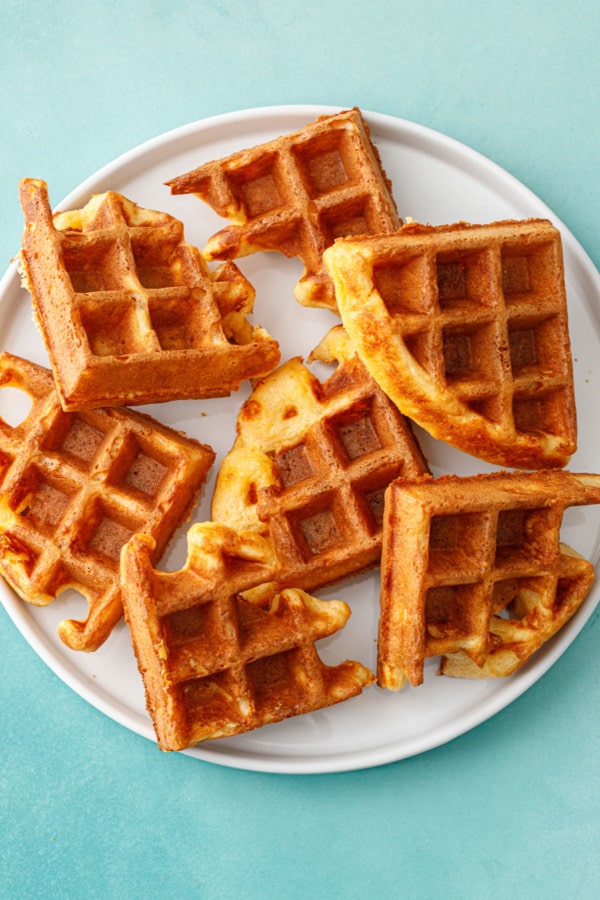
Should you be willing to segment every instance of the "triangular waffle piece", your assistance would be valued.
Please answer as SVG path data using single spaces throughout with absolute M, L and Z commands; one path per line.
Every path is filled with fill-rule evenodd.
M 89 607 L 86 621 L 63 620 L 59 628 L 60 638 L 72 649 L 93 651 L 103 643 L 122 614 L 119 568 L 120 547 L 135 533 L 142 530 L 150 534 L 157 544 L 152 558 L 157 562 L 173 532 L 189 516 L 215 457 L 212 449 L 141 414 L 125 410 L 96 410 L 70 414 L 62 410 L 50 371 L 4 352 L 0 357 L 0 387 L 19 388 L 32 402 L 28 414 L 15 426 L 0 418 L 0 573 L 24 600 L 43 607 L 69 587 L 86 597 Z
M 361 363 L 341 326 L 333 327 L 310 358 L 338 366 L 323 383 L 298 358 L 291 359 L 257 385 L 239 413 L 235 444 L 222 462 L 212 500 L 212 519 L 234 527 L 270 536 L 277 559 L 276 585 L 298 587 L 309 590 L 358 573 L 380 562 L 384 490 L 397 476 L 418 477 L 429 469 L 407 421 L 374 382 Z
M 145 535 L 135 535 L 122 551 L 122 576 L 125 610 L 159 746 L 164 750 L 181 750 L 200 741 L 241 733 L 283 719 L 323 708 L 356 695 L 375 680 L 371 672 L 359 663 L 348 661 L 334 667 L 326 666 L 317 655 L 313 642 L 342 628 L 351 611 L 342 601 L 320 601 L 298 590 L 287 590 L 273 597 L 267 610 L 244 601 L 239 593 L 268 579 L 272 562 L 271 547 L 259 535 L 242 535 L 213 522 L 193 525 L 188 532 L 188 560 L 179 572 L 159 572 L 152 568 L 153 540 Z
M 385 233 L 394 231 L 400 224 L 389 181 L 360 111 L 355 108 L 333 115 L 321 117 L 298 132 L 205 164 L 168 182 L 173 194 L 193 193 L 209 204 L 218 214 L 231 220 L 232 224 L 211 237 L 203 251 L 207 259 L 232 259 L 259 251 L 273 250 L 302 259 L 305 269 L 295 291 L 296 299 L 305 306 L 336 309 L 334 291 L 321 261 L 322 251 L 338 237 L 346 235 Z
M 280 360 L 278 345 L 261 327 L 251 327 L 246 318 L 253 308 L 254 290 L 232 262 L 210 272 L 196 248 L 184 242 L 183 224 L 166 213 L 142 209 L 115 191 L 93 196 L 84 208 L 52 215 L 45 182 L 26 178 L 20 184 L 20 196 L 26 224 L 20 258 L 21 277 L 32 297 L 35 318 L 47 348 L 62 405 L 67 410 L 152 403 L 178 399 L 223 396 L 238 388 L 243 380 L 263 375 L 273 369 Z
M 504 221 L 482 226 L 460 224 L 434 227 L 407 224 L 394 235 L 356 240 L 340 240 L 323 255 L 334 282 L 341 319 L 368 370 L 402 411 L 436 437 L 489 462 L 508 467 L 536 468 L 564 466 L 576 448 L 576 417 L 560 233 L 546 220 Z
M 397 691 L 408 679 L 413 686 L 422 683 L 424 660 L 434 656 L 446 656 L 441 669 L 446 674 L 488 677 L 513 673 L 574 614 L 588 592 L 594 575 L 593 566 L 560 542 L 559 535 L 564 511 L 569 506 L 600 503 L 600 475 L 573 474 L 562 470 L 544 470 L 528 474 L 503 472 L 464 478 L 449 476 L 412 482 L 400 479 L 386 493 L 378 654 L 378 682 L 382 687 Z

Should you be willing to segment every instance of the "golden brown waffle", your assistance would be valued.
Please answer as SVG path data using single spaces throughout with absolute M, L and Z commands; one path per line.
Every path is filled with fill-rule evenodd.
M 547 220 L 504 221 L 482 226 L 460 224 L 436 227 L 406 225 L 394 235 L 356 240 L 341 240 L 325 252 L 324 259 L 335 284 L 341 319 L 368 370 L 401 410 L 437 438 L 492 463 L 513 468 L 563 467 L 576 448 L 576 418 L 560 234 Z
M 123 612 L 119 582 L 119 557 L 121 546 L 136 532 L 144 530 L 157 542 L 153 558 L 157 562 L 176 527 L 188 517 L 215 457 L 212 449 L 166 427 L 147 416 L 128 411 L 111 409 L 69 413 L 62 410 L 49 370 L 5 353 L 0 355 L 0 387 L 18 387 L 32 401 L 30 411 L 20 423 L 12 426 L 0 418 L 0 572 L 22 598 L 40 607 L 48 604 L 69 587 L 86 597 L 90 608 L 85 621 L 64 620 L 59 627 L 60 638 L 73 649 L 94 651 L 105 640 Z
M 296 299 L 305 306 L 336 309 L 334 291 L 321 259 L 323 250 L 339 236 L 392 232 L 400 225 L 390 183 L 382 167 L 378 152 L 371 140 L 368 128 L 359 110 L 355 108 L 333 115 L 320 117 L 300 131 L 205 164 L 168 182 L 173 194 L 193 193 L 209 204 L 218 214 L 231 220 L 232 224 L 211 237 L 203 251 L 207 259 L 232 259 L 259 251 L 272 250 L 300 258 L 306 268 L 295 290 Z
M 272 598 L 269 608 L 264 610 L 243 600 L 239 593 L 268 579 L 273 562 L 269 543 L 256 534 L 241 535 L 222 525 L 201 522 L 188 531 L 188 560 L 179 572 L 159 572 L 152 568 L 154 541 L 146 535 L 135 535 L 123 549 L 122 572 L 125 611 L 146 693 L 147 707 L 153 721 L 159 745 L 163 750 L 181 750 L 197 742 L 245 732 L 279 720 L 320 709 L 354 696 L 375 680 L 371 672 L 359 663 L 348 661 L 332 668 L 322 663 L 313 642 L 342 628 L 351 612 L 342 601 L 320 601 L 298 590 L 287 590 Z
M 391 485 L 386 495 L 378 656 L 378 684 L 396 691 L 408 680 L 414 685 L 422 683 L 425 658 L 443 655 L 442 671 L 446 674 L 486 677 L 511 674 L 518 668 L 575 613 L 590 588 L 594 574 L 592 565 L 560 542 L 559 536 L 564 510 L 569 506 L 600 503 L 600 475 L 573 474 L 562 470 L 543 470 L 531 473 L 497 473 L 464 478 L 449 476 L 412 482 L 401 479 Z
M 569 547 L 562 545 L 559 559 L 557 581 L 554 597 L 547 587 L 548 581 L 539 584 L 533 579 L 519 588 L 502 610 L 496 607 L 490 621 L 490 648 L 483 663 L 480 667 L 465 653 L 460 651 L 443 656 L 440 663 L 440 674 L 453 677 L 474 678 L 504 677 L 514 673 L 548 640 L 561 629 L 576 611 L 587 595 L 594 581 L 594 567 Z
M 290 360 L 258 384 L 239 413 L 237 439 L 220 467 L 212 502 L 212 519 L 239 529 L 271 536 L 277 561 L 276 584 L 309 590 L 358 573 L 378 563 L 380 557 L 384 490 L 398 476 L 417 477 L 429 470 L 408 423 L 373 381 L 359 359 L 340 325 L 330 331 L 310 358 L 338 366 L 323 383 L 298 358 Z
M 242 380 L 265 374 L 276 366 L 280 357 L 277 343 L 260 327 L 251 327 L 246 318 L 253 306 L 254 290 L 232 262 L 210 272 L 196 248 L 184 243 L 183 224 L 168 214 L 140 208 L 114 191 L 94 196 L 83 209 L 52 215 L 45 182 L 25 178 L 20 184 L 20 197 L 26 223 L 20 260 L 23 282 L 32 295 L 35 318 L 47 348 L 62 405 L 67 410 L 152 403 L 176 399 L 223 396 L 238 388 Z

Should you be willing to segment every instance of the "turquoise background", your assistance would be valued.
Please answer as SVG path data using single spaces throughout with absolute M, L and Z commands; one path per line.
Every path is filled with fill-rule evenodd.
M 303 776 L 266 775 L 221 768 L 179 755 L 165 755 L 85 703 L 45 667 L 0 608 L 0 896 L 10 898 L 196 898 L 322 897 L 477 898 L 592 898 L 600 896 L 600 707 L 599 611 L 548 675 L 508 708 L 463 737 L 419 757 L 375 769 L 337 775 Z M 16 186 L 22 176 L 45 177 L 58 199 L 115 156 L 166 130 L 210 115 L 255 106 L 302 103 L 354 106 L 404 117 L 448 134 L 488 156 L 526 183 L 567 224 L 598 266 L 600 262 L 598 148 L 600 136 L 600 8 L 596 2 L 403 2 L 322 2 L 109 0 L 4 0 L 0 7 L 0 250 L 5 266 L 19 248 L 22 225 Z

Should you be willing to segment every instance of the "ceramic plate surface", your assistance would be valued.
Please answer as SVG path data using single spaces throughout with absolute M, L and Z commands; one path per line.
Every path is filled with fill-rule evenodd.
M 352 770 L 391 762 L 429 750 L 469 730 L 511 703 L 548 670 L 579 633 L 598 602 L 597 584 L 573 620 L 522 669 L 509 679 L 475 682 L 436 677 L 437 661 L 427 661 L 424 685 L 394 694 L 372 687 L 356 698 L 326 710 L 266 727 L 249 734 L 205 743 L 186 752 L 193 757 L 227 766 L 267 772 L 312 773 Z M 504 218 L 547 217 L 560 229 L 563 239 L 579 425 L 579 449 L 569 467 L 572 471 L 595 472 L 600 433 L 597 399 L 600 394 L 600 276 L 580 245 L 544 203 L 501 168 L 462 144 L 418 125 L 381 114 L 364 113 L 393 186 L 401 216 L 435 224 L 465 220 L 481 224 Z M 170 132 L 129 152 L 93 175 L 59 205 L 63 210 L 84 205 L 92 194 L 114 189 L 142 206 L 167 211 L 184 221 L 187 241 L 201 247 L 225 222 L 194 196 L 172 197 L 164 182 L 204 162 L 300 129 L 318 115 L 339 111 L 331 107 L 294 106 L 256 109 L 213 117 Z M 42 610 L 24 603 L 2 581 L 0 599 L 19 630 L 47 665 L 85 700 L 131 731 L 155 740 L 126 627 L 122 622 L 100 650 L 91 655 L 69 651 L 55 635 L 59 620 L 84 616 L 83 599 L 70 591 Z M 280 343 L 283 358 L 308 354 L 337 319 L 329 311 L 300 308 L 291 294 L 303 266 L 276 253 L 260 253 L 239 261 L 239 266 L 257 289 L 253 322 L 262 324 Z M 210 499 L 219 462 L 234 441 L 236 413 L 249 391 L 244 387 L 227 399 L 160 404 L 143 408 L 151 415 L 214 446 L 218 459 L 192 521 L 208 520 Z M 375 669 L 379 582 L 377 572 L 317 593 L 321 597 L 346 599 L 353 615 L 344 630 L 318 644 L 320 655 L 330 665 L 351 657 Z M 44 346 L 33 324 L 29 299 L 13 265 L 0 283 L 0 347 L 48 366 Z M 600 508 L 569 509 L 564 522 L 562 538 L 596 565 L 600 554 Z M 493 468 L 417 432 L 434 473 L 476 474 Z M 185 525 L 161 566 L 168 569 L 179 569 L 185 561 Z M 7 388 L 0 393 L 1 414 L 10 420 L 13 415 Z

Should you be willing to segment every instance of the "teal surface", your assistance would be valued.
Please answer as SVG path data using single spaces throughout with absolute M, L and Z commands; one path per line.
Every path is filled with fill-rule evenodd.
M 0 608 L 0 896 L 10 898 L 297 898 L 594 898 L 600 896 L 600 710 L 599 611 L 549 673 L 514 704 L 468 734 L 422 756 L 374 769 L 337 775 L 301 776 L 266 775 L 221 768 L 179 755 L 166 755 L 85 703 L 47 669 Z M 211 115 L 255 106 L 301 103 L 350 105 L 407 118 L 450 135 L 492 158 L 536 192 L 572 231 L 598 267 L 600 260 L 598 149 L 600 141 L 600 7 L 594 2 L 437 2 L 317 2 L 109 0 L 5 0 L 0 6 L 0 250 L 5 266 L 19 248 L 22 223 L 15 186 L 22 175 L 45 177 L 58 199 L 115 156 L 166 130 Z

